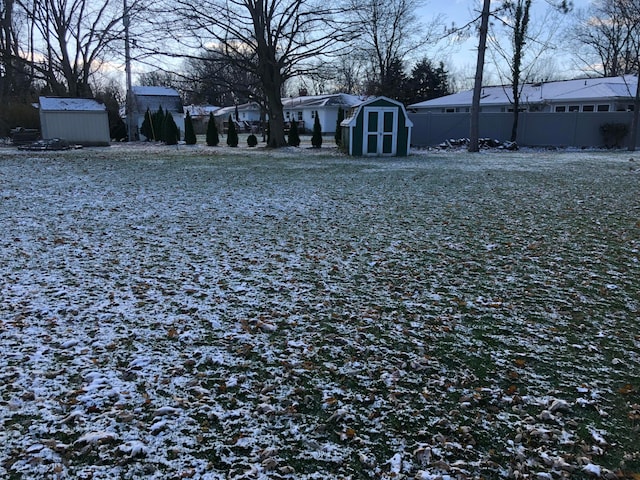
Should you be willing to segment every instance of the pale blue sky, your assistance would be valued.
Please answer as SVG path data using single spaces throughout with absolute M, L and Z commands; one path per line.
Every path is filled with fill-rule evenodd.
M 479 12 L 482 7 L 482 0 L 425 0 L 425 6 L 422 10 L 426 22 L 440 15 L 447 25 L 454 23 L 458 26 L 462 26 L 468 23 L 474 16 L 473 11 Z M 475 66 L 477 51 L 477 37 L 471 37 L 469 40 L 446 51 L 443 58 L 449 69 L 459 77 L 472 77 Z M 570 77 L 580 74 L 568 58 L 568 52 L 559 51 L 553 53 L 555 65 L 551 69 L 561 77 Z M 541 23 L 541 19 L 548 8 L 547 0 L 533 0 L 533 17 Z M 584 9 L 590 4 L 590 0 L 573 0 L 574 9 Z M 491 64 L 492 58 L 487 55 L 486 68 L 490 72 L 492 68 Z M 567 22 L 571 19 L 573 14 L 570 13 L 567 17 L 554 15 Z M 498 83 L 497 75 L 489 82 Z M 499 4 L 501 0 L 494 0 L 494 3 Z M 541 73 L 541 77 L 549 74 Z
M 465 24 L 471 17 L 469 12 L 474 8 L 479 11 L 482 7 L 482 0 L 426 0 L 426 4 L 428 9 L 436 13 L 442 13 L 450 21 L 455 21 L 456 24 Z M 573 0 L 575 8 L 583 8 L 589 5 L 590 0 Z M 539 9 L 547 5 L 546 0 L 534 0 L 533 7 Z M 499 4 L 501 1 L 494 1 L 493 3 Z

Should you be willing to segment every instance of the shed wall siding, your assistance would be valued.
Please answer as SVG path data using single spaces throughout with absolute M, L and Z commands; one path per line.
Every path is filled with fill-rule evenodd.
M 75 111 L 55 112 L 57 111 L 41 111 L 40 114 L 42 137 L 46 139 L 55 138 L 59 138 L 64 139 L 70 142 L 87 146 L 96 145 L 96 146 L 109 145 L 110 141 L 109 125 L 107 112 Z

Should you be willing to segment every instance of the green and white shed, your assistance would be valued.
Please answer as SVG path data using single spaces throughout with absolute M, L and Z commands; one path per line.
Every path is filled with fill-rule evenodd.
M 341 123 L 342 131 L 342 142 L 349 155 L 360 156 L 405 156 L 410 153 L 411 133 L 413 123 L 409 120 L 405 107 L 401 102 L 385 97 L 375 97 L 353 107 L 348 117 Z

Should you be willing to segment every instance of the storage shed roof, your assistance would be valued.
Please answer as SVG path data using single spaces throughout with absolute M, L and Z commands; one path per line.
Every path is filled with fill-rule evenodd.
M 39 97 L 39 101 L 40 109 L 43 111 L 106 111 L 106 106 L 101 102 L 94 99 L 78 98 L 43 97 Z
M 133 86 L 132 91 L 134 98 L 134 110 L 140 115 L 144 115 L 148 108 L 151 113 L 156 112 L 161 105 L 163 110 L 175 113 L 183 113 L 183 106 L 178 92 L 172 88 L 151 86 Z

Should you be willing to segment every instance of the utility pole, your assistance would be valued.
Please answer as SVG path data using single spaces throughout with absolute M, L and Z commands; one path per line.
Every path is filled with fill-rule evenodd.
M 479 35 L 479 43 L 473 97 L 471 110 L 470 133 L 470 143 L 468 149 L 469 152 L 478 152 L 479 150 L 480 99 L 482 87 L 483 70 L 490 12 L 490 0 L 484 0 L 483 8 L 481 16 L 481 23 Z
M 123 7 L 124 11 L 123 16 L 123 20 L 125 39 L 125 61 L 126 83 L 126 118 L 128 141 L 132 141 L 135 140 L 135 121 L 133 113 L 133 99 L 131 75 L 131 66 L 130 45 L 129 30 L 130 20 L 127 0 L 123 0 Z

